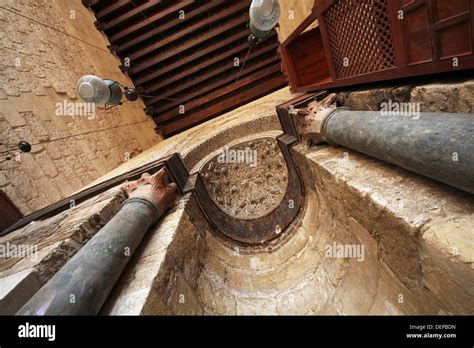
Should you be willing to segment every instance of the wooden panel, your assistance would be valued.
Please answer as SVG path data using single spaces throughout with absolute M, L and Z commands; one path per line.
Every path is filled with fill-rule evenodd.
M 469 5 L 468 0 L 448 0 L 450 1 L 442 0 L 434 0 L 435 8 L 435 12 L 437 21 L 450 18 L 465 13 L 469 11 Z
M 444 29 L 438 31 L 439 39 L 440 55 L 440 59 L 454 57 L 458 57 L 463 55 L 472 54 L 470 35 L 470 29 L 469 22 L 465 22 L 460 24 L 454 25 Z
M 300 35 L 303 39 L 300 41 L 296 41 L 286 47 L 286 51 L 291 57 L 298 78 L 297 82 L 299 86 L 304 85 L 317 83 L 325 81 L 331 80 L 331 77 L 322 40 L 321 34 L 319 28 L 315 28 Z M 311 41 L 313 45 L 309 47 L 304 44 Z
M 97 19 L 101 19 L 108 15 L 112 14 L 113 12 L 121 9 L 131 4 L 129 0 L 120 0 L 112 4 L 104 9 L 99 11 L 95 14 Z
M 473 53 L 473 43 L 468 0 L 453 0 L 449 2 L 436 0 L 433 0 L 434 16 L 434 28 L 436 40 L 435 43 L 437 52 L 439 53 L 439 59 L 443 59 L 468 55 Z
M 142 5 L 138 6 L 132 1 L 132 5 L 134 5 L 132 9 L 127 11 L 111 20 L 104 22 L 102 28 L 105 30 L 110 30 L 122 24 L 135 18 L 141 18 L 142 12 L 160 4 L 161 0 L 150 0 Z
M 313 92 L 319 90 L 357 84 L 460 70 L 474 69 L 474 0 L 317 0 L 311 14 L 290 36 L 282 45 L 282 56 L 292 92 Z M 309 64 L 305 51 L 316 42 L 304 32 L 314 18 L 318 18 L 320 33 L 326 58 L 313 63 L 323 72 L 328 65 L 331 78 L 315 82 L 307 77 L 307 71 L 300 67 Z M 347 59 L 347 68 L 342 62 Z M 455 66 L 453 57 L 457 58 Z
M 181 79 L 191 75 L 204 69 L 219 61 L 221 61 L 228 57 L 231 57 L 248 48 L 246 42 L 230 50 L 225 51 L 222 53 L 212 57 L 211 59 L 205 60 L 199 64 L 195 65 L 194 67 L 187 70 L 184 70 L 176 75 L 171 76 L 167 79 L 164 79 L 154 84 L 149 86 L 145 91 L 148 95 L 172 83 L 178 79 Z M 149 81 L 144 79 L 141 81 Z M 182 85 L 179 86 L 182 87 Z
M 433 57 L 432 55 L 431 32 L 429 22 L 429 14 L 427 5 L 423 5 L 412 11 L 405 11 L 403 21 L 405 44 L 407 55 L 407 60 L 408 64 L 416 64 L 431 61 Z
M 414 3 L 417 0 L 400 0 L 400 5 L 401 7 L 405 7 Z
M 285 78 L 280 69 L 281 63 L 278 54 L 279 44 L 276 31 L 260 46 L 250 49 L 247 40 L 249 34 L 248 23 L 248 12 L 251 0 L 181 0 L 177 1 L 161 0 L 102 0 L 91 3 L 90 7 L 98 19 L 97 28 L 103 31 L 111 43 L 109 47 L 122 61 L 121 69 L 127 73 L 142 95 L 146 106 L 145 110 L 154 120 L 165 136 L 176 133 L 198 123 L 241 105 L 245 101 L 251 101 L 261 96 L 264 90 L 267 93 L 285 85 Z M 217 103 L 219 107 L 214 107 L 211 103 Z M 185 114 L 180 113 L 184 106 Z M 237 58 L 239 63 L 235 64 Z

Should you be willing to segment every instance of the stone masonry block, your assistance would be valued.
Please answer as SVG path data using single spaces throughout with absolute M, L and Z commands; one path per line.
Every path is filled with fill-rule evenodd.
M 59 174 L 57 169 L 55 165 L 48 154 L 46 152 L 42 152 L 42 153 L 37 154 L 35 158 L 36 161 L 46 174 L 47 175 L 52 178 L 56 177 Z
M 27 124 L 23 117 L 21 115 L 15 107 L 13 103 L 8 100 L 4 100 L 0 101 L 0 113 L 4 115 L 10 126 L 14 128 L 19 127 L 26 126 Z

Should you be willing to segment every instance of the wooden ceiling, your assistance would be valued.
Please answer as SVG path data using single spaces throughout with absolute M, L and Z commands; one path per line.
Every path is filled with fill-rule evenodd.
M 97 19 L 96 26 L 108 37 L 110 48 L 122 61 L 121 69 L 128 74 L 142 95 L 152 97 L 142 97 L 147 106 L 145 110 L 157 123 L 157 131 L 167 137 L 215 117 L 285 86 L 288 82 L 280 70 L 279 45 L 276 33 L 261 45 L 250 50 L 246 40 L 249 34 L 247 26 L 250 0 L 112 0 L 83 0 L 83 4 L 90 7 Z M 235 57 L 240 60 L 239 66 L 235 66 Z

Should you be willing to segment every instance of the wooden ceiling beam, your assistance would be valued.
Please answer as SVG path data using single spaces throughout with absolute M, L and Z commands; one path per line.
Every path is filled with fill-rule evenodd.
M 135 85 L 138 86 L 155 79 L 186 64 L 190 62 L 198 59 L 208 54 L 214 53 L 218 50 L 225 46 L 238 41 L 245 37 L 248 37 L 249 33 L 248 29 L 247 29 L 233 35 L 206 48 L 198 51 L 188 56 L 183 59 L 179 59 L 174 62 L 152 73 L 136 79 Z
M 134 9 L 127 12 L 122 15 L 117 17 L 112 20 L 107 22 L 101 23 L 101 30 L 105 31 L 109 31 L 118 26 L 130 20 L 135 16 L 139 16 L 144 19 L 143 15 L 141 13 L 146 10 L 161 3 L 163 0 L 149 0 L 149 1 L 139 6 L 136 6 Z M 131 2 L 133 6 L 133 4 L 132 0 Z
M 187 35 L 194 33 L 205 28 L 214 23 L 217 23 L 221 21 L 225 18 L 234 14 L 240 12 L 247 7 L 246 3 L 237 2 L 230 7 L 222 11 L 217 12 L 207 18 L 179 31 L 172 35 L 170 35 L 163 39 L 158 41 L 155 43 L 139 50 L 134 53 L 129 55 L 130 61 L 136 60 L 146 55 L 154 52 L 167 45 L 171 42 L 177 41 L 181 39 Z
M 228 70 L 235 69 L 234 61 L 232 58 L 227 64 L 220 67 L 211 69 L 208 73 L 196 77 L 195 79 L 181 83 L 175 88 L 158 95 L 161 97 L 165 97 L 172 96 L 184 90 L 220 74 Z M 202 63 L 191 70 L 184 70 L 181 77 L 174 76 L 155 85 L 145 90 L 146 94 L 152 94 L 158 89 L 177 81 L 184 76 L 188 76 L 214 63 L 225 59 L 224 54 L 211 60 Z M 276 50 L 279 45 L 278 43 L 274 43 L 262 47 L 258 50 L 251 53 L 247 58 L 248 61 L 271 50 Z M 229 56 L 240 52 L 242 53 L 241 62 L 243 62 L 248 46 L 247 42 L 227 52 Z M 157 85 L 162 85 L 158 87 Z
M 248 18 L 247 13 L 242 13 L 232 20 L 225 24 L 208 32 L 205 34 L 194 39 L 188 41 L 183 45 L 162 53 L 140 63 L 137 66 L 133 67 L 128 71 L 129 75 L 134 75 L 146 69 L 159 63 L 167 58 L 174 56 L 180 53 L 198 45 L 217 36 L 242 24 L 247 22 Z M 133 61 L 130 63 L 133 64 Z
M 83 0 L 83 4 L 93 3 L 90 9 L 95 12 L 97 20 L 96 24 L 98 29 L 103 31 L 110 43 L 109 49 L 122 60 L 121 70 L 127 72 L 134 85 L 143 93 L 147 112 L 153 116 L 155 123 L 164 129 L 164 134 L 168 136 L 176 133 L 212 118 L 282 87 L 286 84 L 286 78 L 280 71 L 280 61 L 276 49 L 279 45 L 275 32 L 262 44 L 249 51 L 247 40 L 249 33 L 248 25 L 250 0 L 174 0 Z M 240 68 L 234 65 L 234 57 L 240 58 Z M 185 114 L 178 113 L 180 104 L 185 106 Z M 179 18 L 180 10 L 185 10 L 185 18 Z
M 93 8 L 93 7 L 97 6 L 100 2 L 100 0 L 83 0 L 81 1 L 84 6 Z
M 96 13 L 96 17 L 99 21 L 100 20 L 104 17 L 105 17 L 118 10 L 126 6 L 131 4 L 130 0 L 120 0 L 116 2 L 111 4 L 103 9 Z
M 211 101 L 234 91 L 280 70 L 279 64 L 273 64 L 265 68 L 247 76 L 234 83 L 228 83 L 236 80 L 240 69 L 226 77 L 217 81 L 213 84 L 208 86 L 204 89 L 200 89 L 186 96 L 188 100 L 187 102 L 180 101 L 166 102 L 166 104 L 159 108 L 150 108 L 151 113 L 157 122 L 163 122 L 178 116 L 182 117 L 177 106 L 184 105 L 186 113 Z M 278 61 L 278 57 L 270 57 L 265 60 L 249 66 L 244 69 L 241 73 L 241 77 L 249 73 L 262 68 L 274 62 Z M 201 95 L 202 97 L 198 99 L 193 99 Z M 226 84 L 229 84 L 223 88 L 222 86 Z
M 181 10 L 194 3 L 194 0 L 186 0 L 181 2 L 161 11 L 154 15 L 148 17 L 148 21 L 143 21 L 130 26 L 119 32 L 111 36 L 109 40 L 112 44 L 116 43 L 119 40 L 127 36 L 127 41 L 123 44 L 118 46 L 117 52 L 119 53 L 144 41 L 152 36 L 160 33 L 171 28 L 176 25 L 183 22 L 182 21 L 177 14 L 175 19 L 163 25 L 157 26 L 152 30 L 132 39 L 130 38 L 133 34 L 149 25 L 153 25 L 157 21 L 166 17 L 175 12 L 179 12 Z M 193 18 L 195 11 L 191 11 L 185 15 L 189 18 Z M 204 7 L 199 7 L 196 9 L 201 9 Z
M 158 90 L 187 77 L 201 70 L 203 70 L 213 64 L 221 61 L 227 58 L 232 55 L 240 52 L 248 47 L 248 45 L 246 42 L 239 45 L 228 51 L 224 51 L 224 53 L 220 55 L 212 57 L 211 59 L 205 60 L 199 64 L 194 66 L 189 69 L 185 69 L 180 73 L 176 75 L 171 75 L 166 79 L 160 80 L 160 82 L 150 86 L 145 89 L 146 94 L 151 94 Z
M 249 89 L 243 90 L 236 95 L 223 101 L 216 103 L 210 108 L 205 109 L 186 117 L 182 117 L 177 120 L 167 124 L 160 126 L 162 134 L 166 137 L 170 136 L 185 130 L 210 119 L 223 114 L 237 107 L 262 97 L 283 87 L 287 84 L 286 79 L 283 75 L 279 74 L 270 79 Z

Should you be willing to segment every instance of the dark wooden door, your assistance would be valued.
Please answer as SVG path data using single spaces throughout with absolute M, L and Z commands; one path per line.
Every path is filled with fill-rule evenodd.
M 1 189 L 0 191 L 0 232 L 7 228 L 23 217 L 23 215 L 20 211 L 6 195 Z

